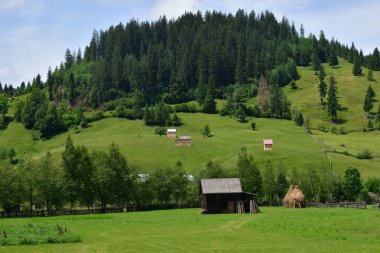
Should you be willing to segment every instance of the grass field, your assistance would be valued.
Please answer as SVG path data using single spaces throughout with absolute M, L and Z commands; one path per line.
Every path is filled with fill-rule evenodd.
M 380 211 L 369 209 L 365 210 L 351 209 L 318 209 L 314 208 L 300 209 L 284 209 L 280 207 L 263 207 L 260 214 L 199 215 L 199 209 L 186 209 L 99 215 L 67 216 L 43 218 L 9 219 L 1 220 L 0 227 L 8 226 L 12 224 L 23 224 L 45 222 L 51 224 L 59 224 L 66 227 L 74 234 L 81 238 L 81 242 L 70 244 L 46 244 L 30 246 L 10 246 L 0 247 L 0 252 L 137 252 L 380 252 Z
M 64 144 L 69 134 L 76 144 L 85 145 L 91 150 L 106 150 L 112 142 L 118 144 L 123 154 L 125 154 L 130 164 L 139 166 L 141 171 L 150 172 L 157 167 L 174 166 L 177 160 L 181 160 L 188 173 L 193 174 L 201 170 L 210 159 L 219 162 L 226 168 L 232 169 L 236 166 L 238 154 L 242 146 L 246 146 L 249 152 L 253 154 L 256 161 L 262 168 L 269 158 L 276 166 L 281 162 L 289 169 L 296 168 L 300 170 L 311 168 L 321 172 L 326 171 L 329 167 L 328 159 L 322 151 L 329 148 L 322 143 L 314 142 L 301 127 L 296 127 L 292 121 L 263 119 L 254 119 L 257 125 L 257 131 L 251 130 L 249 123 L 239 123 L 235 120 L 217 115 L 208 115 L 199 113 L 193 114 L 180 113 L 179 117 L 183 118 L 185 124 L 178 128 L 178 135 L 191 135 L 193 139 L 193 147 L 175 147 L 173 139 L 169 139 L 164 136 L 160 137 L 154 134 L 154 127 L 146 127 L 141 119 L 133 121 L 124 119 L 110 118 L 91 123 L 92 126 L 77 133 L 72 130 L 48 140 L 33 141 L 31 133 L 23 128 L 20 123 L 11 123 L 5 131 L 0 131 L 1 142 L 14 147 L 21 158 L 28 159 L 32 158 L 36 159 L 50 151 L 57 165 L 60 161 L 60 155 L 64 149 Z M 380 161 L 376 159 L 369 161 L 360 160 L 342 155 L 337 155 L 333 160 L 334 170 L 341 174 L 349 165 L 359 168 L 364 176 L 376 176 L 380 175 L 379 167 Z M 357 133 L 358 137 L 365 136 L 366 144 L 362 144 L 358 139 L 349 139 L 355 134 L 342 135 L 324 134 L 317 132 L 326 141 L 338 146 L 342 141 L 338 138 L 346 138 L 344 142 L 348 147 L 353 147 L 359 151 L 365 146 L 373 152 L 378 153 L 377 137 L 379 132 Z M 263 151 L 262 142 L 263 138 L 272 138 L 274 142 L 274 149 L 271 153 Z M 209 138 L 202 137 L 201 128 L 206 124 L 210 125 L 213 137 Z
M 343 124 L 339 124 L 338 127 L 343 126 L 347 130 L 352 130 L 363 129 L 367 124 L 368 120 L 366 114 L 363 110 L 364 99 L 368 86 L 371 85 L 377 96 L 377 100 L 374 104 L 373 112 L 377 112 L 380 93 L 380 71 L 374 71 L 373 74 L 376 82 L 368 82 L 367 77 L 368 69 L 362 68 L 364 76 L 354 76 L 352 73 L 352 64 L 339 57 L 339 66 L 332 68 L 327 64 L 323 64 L 327 75 L 325 80 L 328 85 L 328 78 L 332 72 L 337 82 L 339 102 L 343 108 L 339 113 L 343 120 Z M 318 89 L 319 81 L 318 77 L 310 67 L 297 67 L 301 77 L 296 83 L 299 88 L 293 92 L 289 86 L 285 88 L 287 94 L 293 105 L 302 111 L 305 117 L 309 117 L 313 128 L 322 123 L 326 126 L 331 126 L 331 121 L 328 116 L 326 111 L 320 104 L 319 91 Z

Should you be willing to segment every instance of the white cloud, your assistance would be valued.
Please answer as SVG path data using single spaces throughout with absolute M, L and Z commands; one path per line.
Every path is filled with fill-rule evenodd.
M 353 41 L 357 48 L 362 48 L 365 54 L 372 52 L 374 48 L 380 46 L 380 30 L 378 29 L 379 23 L 379 18 L 378 11 L 373 10 L 380 10 L 380 2 L 376 1 L 372 1 L 368 2 L 358 2 L 350 6 L 345 7 L 343 12 L 341 9 L 328 9 L 325 11 L 317 13 L 313 13 L 311 9 L 309 12 L 301 12 L 294 16 L 298 22 L 303 23 L 307 31 L 310 31 L 318 36 L 320 30 L 323 30 L 328 38 L 334 37 L 335 38 L 342 43 L 350 45 Z
M 13 10 L 17 9 L 24 8 L 27 6 L 28 2 L 27 0 L 2 0 L 0 3 L 0 11 L 6 11 Z
M 166 15 L 169 19 L 171 18 L 175 18 L 181 15 L 186 12 L 195 12 L 200 9 L 202 9 L 202 5 L 200 0 L 158 0 L 154 5 L 151 11 L 151 15 L 156 18 L 161 17 L 159 16 Z
M 6 80 L 10 79 L 12 80 L 15 78 L 20 78 L 20 74 L 14 67 L 10 62 L 3 62 L 5 63 L 0 63 L 0 83 L 2 80 Z M 3 86 L 5 82 L 4 81 Z

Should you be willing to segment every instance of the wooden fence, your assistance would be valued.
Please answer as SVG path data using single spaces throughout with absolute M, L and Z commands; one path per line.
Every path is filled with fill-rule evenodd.
M 3 211 L 0 211 L 0 218 L 5 218 L 40 217 L 52 216 L 73 215 L 95 214 L 108 213 L 119 213 L 124 212 L 143 211 L 158 210 L 167 209 L 190 208 L 195 208 L 200 207 L 199 203 L 195 203 L 191 204 L 157 204 L 143 205 L 123 207 L 109 208 L 104 209 L 98 208 L 83 209 L 61 210 L 53 210 L 49 212 L 46 210 L 29 210 L 7 213 Z
M 307 202 L 307 206 L 309 207 L 326 208 L 335 208 L 339 207 L 344 208 L 353 208 L 366 209 L 366 202 L 362 201 L 358 201 L 360 202 L 329 202 L 325 203 L 313 202 Z

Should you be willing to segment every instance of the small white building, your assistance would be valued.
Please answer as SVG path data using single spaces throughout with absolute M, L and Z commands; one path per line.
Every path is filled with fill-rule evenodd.
M 167 129 L 167 137 L 170 138 L 176 138 L 176 134 L 177 130 L 175 129 Z
M 271 139 L 264 139 L 263 142 L 264 146 L 264 150 L 267 151 L 271 151 L 272 149 L 273 144 L 273 140 Z

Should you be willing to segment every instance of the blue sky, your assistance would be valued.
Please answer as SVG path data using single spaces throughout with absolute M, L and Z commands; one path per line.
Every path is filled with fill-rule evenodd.
M 357 47 L 362 49 L 366 53 L 372 52 L 375 47 L 380 47 L 380 1 L 374 0 L 363 0 L 359 1 L 347 0 L 252 0 L 152 0 L 145 1 L 129 0 L 32 0 L 0 0 L 0 82 L 18 86 L 23 81 L 29 81 L 38 73 L 45 77 L 49 66 L 55 67 L 63 60 L 65 50 L 69 48 L 76 51 L 80 46 L 83 52 L 84 47 L 89 43 L 93 29 L 106 29 L 121 22 L 124 24 L 132 18 L 142 21 L 147 20 L 151 21 L 164 14 L 169 18 L 176 17 L 187 11 L 210 10 L 235 13 L 237 9 L 241 8 L 248 12 L 252 10 L 259 12 L 267 9 L 271 11 L 280 19 L 285 16 L 298 27 L 303 23 L 307 34 L 311 32 L 318 35 L 321 29 L 329 39 L 333 36 L 341 42 L 349 44 L 353 41 Z

